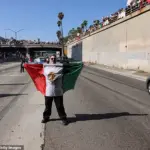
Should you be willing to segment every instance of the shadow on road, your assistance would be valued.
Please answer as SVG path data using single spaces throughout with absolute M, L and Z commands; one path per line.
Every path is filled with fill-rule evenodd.
M 8 84 L 10 83 L 6 84 L 0 84 L 0 86 L 9 85 L 11 86 L 12 84 L 12 86 L 17 85 L 25 85 L 29 83 L 14 83 Z
M 99 114 L 75 114 L 76 117 L 69 117 L 68 119 L 70 124 L 71 123 L 72 123 L 80 121 L 84 121 L 95 120 L 110 119 L 119 117 L 128 116 L 146 116 L 149 114 L 131 114 L 127 112 L 124 112 L 120 113 L 113 113 Z M 61 119 L 52 119 L 49 121 L 56 121 Z
M 13 96 L 28 95 L 29 94 L 0 94 L 0 98 L 8 97 Z

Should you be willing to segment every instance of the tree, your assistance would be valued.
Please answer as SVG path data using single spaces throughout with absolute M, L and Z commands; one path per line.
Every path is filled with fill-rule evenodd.
M 101 24 L 100 23 L 100 20 L 97 20 L 97 25 Z
M 64 37 L 64 44 L 66 44 L 68 42 L 69 36 L 65 36 L 67 37 Z
M 82 29 L 79 27 L 77 27 L 77 32 L 80 33 L 82 32 Z
M 72 30 L 73 29 L 69 30 L 68 35 L 70 38 L 72 35 Z
M 90 28 L 91 30 L 92 26 L 91 24 L 89 28 Z
M 68 32 L 68 36 L 71 38 L 72 38 L 76 37 L 77 33 L 77 30 L 74 28 L 73 28 Z
M 82 32 L 84 32 L 85 25 L 82 23 L 81 26 Z
M 98 26 L 100 23 L 100 21 L 99 20 L 95 20 L 93 21 L 94 25 Z
M 93 22 L 94 26 L 96 24 L 96 20 L 94 20 Z
M 38 45 L 40 42 L 40 38 L 38 38 L 37 42 L 38 40 Z
M 83 21 L 84 28 L 86 28 L 87 30 L 88 21 L 86 20 Z
M 59 20 L 61 20 L 62 21 L 64 17 L 64 13 L 62 12 L 61 11 L 58 15 Z
M 57 23 L 58 27 L 60 27 L 62 25 L 62 21 L 59 20 Z
M 61 39 L 61 31 L 59 29 L 56 33 L 59 40 Z

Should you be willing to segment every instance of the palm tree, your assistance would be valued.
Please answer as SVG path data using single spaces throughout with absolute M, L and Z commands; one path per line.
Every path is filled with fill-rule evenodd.
M 73 32 L 73 36 L 76 37 L 78 32 L 77 29 L 74 29 Z
M 74 28 L 73 27 L 70 31 L 71 37 L 73 38 L 77 36 L 78 31 Z
M 101 24 L 100 23 L 100 20 L 97 20 L 97 25 Z
M 69 37 L 67 36 L 65 37 L 64 38 L 64 43 L 66 44 L 68 41 Z
M 96 24 L 96 20 L 94 20 L 93 22 L 94 26 Z
M 61 11 L 58 15 L 59 20 L 63 20 L 64 16 L 64 13 L 62 12 Z
M 81 33 L 82 29 L 81 31 L 81 27 L 77 27 L 77 32 L 80 33 Z
M 56 33 L 59 40 L 60 40 L 61 36 L 61 31 L 58 30 Z
M 64 41 L 63 36 L 63 30 L 62 21 L 64 17 L 64 13 L 62 12 L 58 13 L 58 15 L 59 21 L 57 23 L 60 28 L 61 32 L 60 30 L 61 34 L 60 42 L 62 43 L 62 54 L 64 57 L 64 44 L 63 39 Z
M 85 28 L 87 29 L 88 22 L 89 21 L 85 20 L 83 22 Z
M 59 20 L 57 23 L 58 27 L 60 27 L 62 25 L 62 21 Z
M 73 29 L 69 30 L 68 35 L 70 38 L 72 35 L 72 30 Z
M 74 35 L 75 29 L 73 28 L 68 32 L 68 36 L 72 36 L 71 37 Z
M 94 25 L 98 26 L 100 23 L 100 21 L 99 20 L 95 20 L 93 21 Z
M 93 26 L 91 24 L 89 28 L 91 29 Z

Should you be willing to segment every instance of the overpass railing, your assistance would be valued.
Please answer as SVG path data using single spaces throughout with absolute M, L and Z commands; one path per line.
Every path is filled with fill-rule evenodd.
M 55 47 L 53 48 L 57 47 L 55 48 L 61 48 L 61 45 L 49 44 L 0 44 L 0 47 L 23 47 L 27 48 L 30 47 L 28 48 L 33 47 Z
M 143 1 L 137 3 L 136 5 L 132 6 L 132 5 L 127 7 L 126 10 L 126 16 L 127 16 L 139 10 L 140 10 L 145 7 L 149 4 L 147 0 L 143 0 Z
M 117 12 L 113 14 L 109 17 L 105 17 L 102 19 L 102 23 L 100 20 L 100 24 L 98 26 L 92 25 L 91 26 L 93 27 L 88 27 L 90 28 L 86 31 L 82 33 L 78 36 L 74 36 L 72 37 L 68 40 L 68 44 L 74 42 L 74 41 L 78 41 L 82 38 L 88 35 L 89 35 L 94 32 L 98 30 L 103 28 L 104 27 L 109 25 L 117 21 L 118 20 L 122 19 L 128 16 L 137 11 L 140 11 L 141 10 L 148 5 L 150 5 L 150 1 L 149 3 L 148 0 L 139 0 L 139 2 L 137 2 L 137 4 L 129 6 L 124 9 L 123 8 L 121 9 Z

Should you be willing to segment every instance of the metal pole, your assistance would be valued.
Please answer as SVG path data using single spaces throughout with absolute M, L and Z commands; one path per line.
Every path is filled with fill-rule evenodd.
M 62 58 L 64 55 L 64 43 L 63 34 L 63 30 L 62 21 L 61 24 L 61 28 L 62 40 Z
M 17 32 L 15 32 L 15 38 L 17 41 Z

